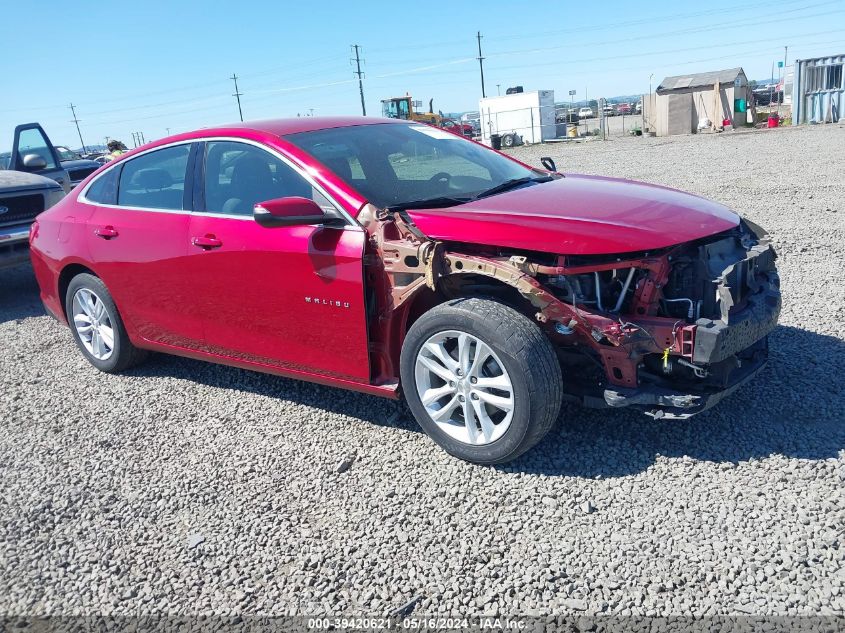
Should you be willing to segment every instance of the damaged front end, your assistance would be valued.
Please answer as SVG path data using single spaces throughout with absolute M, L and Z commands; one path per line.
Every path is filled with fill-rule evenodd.
M 396 353 L 408 325 L 421 312 L 440 301 L 463 296 L 485 296 L 499 299 L 534 319 L 553 342 L 564 370 L 564 387 L 568 398 L 592 407 L 635 407 L 654 417 L 685 418 L 711 407 L 761 371 L 767 359 L 767 334 L 776 327 L 781 304 L 775 254 L 763 230 L 748 222 L 714 236 L 652 252 L 597 256 L 552 255 L 465 244 L 433 242 L 420 233 L 406 215 L 366 207 L 359 218 L 370 233 L 370 252 L 366 258 L 373 372 L 376 382 L 392 382 L 398 374 Z

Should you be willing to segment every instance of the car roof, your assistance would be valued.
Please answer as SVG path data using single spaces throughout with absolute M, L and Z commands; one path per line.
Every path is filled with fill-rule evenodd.
M 221 130 L 244 129 L 257 131 L 279 136 L 326 129 L 366 125 L 408 123 L 408 121 L 376 117 L 353 116 L 315 117 L 305 117 L 259 120 L 233 123 L 203 130 L 206 134 Z
M 110 164 L 118 164 L 133 157 L 139 153 L 170 144 L 219 136 L 224 137 L 235 136 L 247 138 L 262 135 L 280 137 L 298 133 L 337 128 L 389 124 L 413 124 L 418 122 L 377 117 L 349 116 L 325 117 L 309 117 L 273 119 L 238 122 L 201 128 L 164 137 L 130 150 L 114 159 Z

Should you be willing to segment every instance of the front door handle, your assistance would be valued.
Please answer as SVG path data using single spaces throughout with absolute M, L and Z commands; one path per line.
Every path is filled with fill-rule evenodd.
M 115 227 L 108 225 L 110 226 L 99 227 L 93 232 L 99 237 L 104 239 L 109 240 L 118 236 L 119 235 L 118 231 L 113 228 Z
M 222 245 L 222 241 L 218 239 L 212 234 L 208 234 L 203 236 L 196 236 L 192 238 L 191 243 L 195 246 L 204 250 L 208 250 L 221 247 Z

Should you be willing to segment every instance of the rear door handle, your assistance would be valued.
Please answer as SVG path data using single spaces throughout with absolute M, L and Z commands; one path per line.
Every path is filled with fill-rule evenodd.
M 113 228 L 115 227 L 108 225 L 110 226 L 99 227 L 94 231 L 95 235 L 104 239 L 109 240 L 118 236 L 119 235 L 118 231 Z
M 208 250 L 221 247 L 223 242 L 211 234 L 208 234 L 203 236 L 196 236 L 192 238 L 191 243 L 195 246 L 204 250 Z

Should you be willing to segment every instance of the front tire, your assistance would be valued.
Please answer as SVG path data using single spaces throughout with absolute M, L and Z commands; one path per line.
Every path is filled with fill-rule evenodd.
M 108 373 L 115 373 L 123 371 L 143 361 L 148 353 L 137 348 L 130 341 L 117 308 L 105 284 L 98 277 L 84 273 L 73 278 L 68 287 L 65 298 L 65 307 L 69 325 L 75 341 L 86 359 L 99 370 Z
M 434 308 L 420 317 L 409 330 L 402 348 L 400 367 L 404 394 L 411 410 L 420 425 L 432 439 L 454 457 L 480 464 L 495 464 L 510 461 L 532 448 L 548 433 L 558 416 L 562 399 L 562 381 L 561 370 L 551 343 L 535 323 L 509 306 L 487 299 L 468 298 L 449 301 Z

